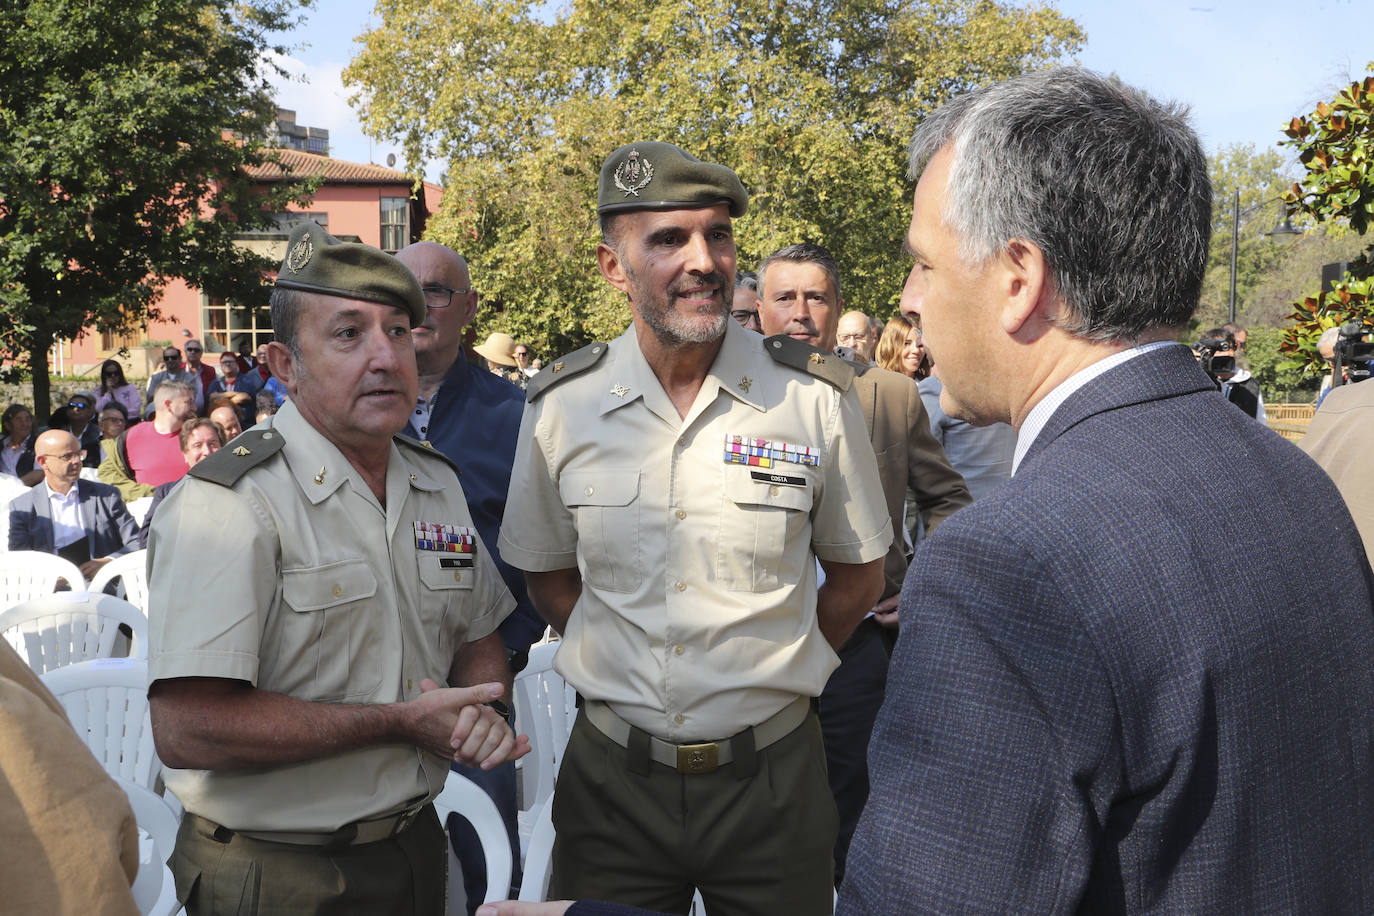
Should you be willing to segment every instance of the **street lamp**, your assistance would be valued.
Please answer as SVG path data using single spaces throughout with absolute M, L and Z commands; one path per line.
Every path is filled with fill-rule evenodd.
M 1228 321 L 1234 324 L 1236 320 L 1236 293 L 1239 220 L 1241 216 L 1246 215 L 1283 199 L 1278 196 L 1259 202 L 1241 211 L 1239 204 L 1239 186 L 1233 189 L 1233 218 L 1231 247 Z M 1266 237 L 1291 239 L 1303 233 L 1293 226 L 1285 208 L 1282 220 L 1272 231 L 1264 233 Z

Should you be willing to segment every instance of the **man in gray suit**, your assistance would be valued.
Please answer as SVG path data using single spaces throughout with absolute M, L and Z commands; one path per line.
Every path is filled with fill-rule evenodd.
M 44 481 L 12 501 L 9 514 L 9 549 L 38 551 L 56 554 L 77 564 L 88 581 L 113 557 L 137 548 L 137 524 L 127 510 L 117 489 L 109 485 L 80 479 L 83 453 L 76 438 L 65 430 L 53 429 L 40 434 L 35 443 L 35 459 L 44 472 Z

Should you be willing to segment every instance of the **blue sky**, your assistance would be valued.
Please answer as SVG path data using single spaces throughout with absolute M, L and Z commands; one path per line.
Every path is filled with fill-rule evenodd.
M 1195 124 L 1209 153 L 1227 144 L 1251 142 L 1269 148 L 1282 139 L 1281 128 L 1293 115 L 1307 112 L 1346 83 L 1361 76 L 1374 56 L 1374 42 L 1368 38 L 1374 17 L 1374 0 L 1320 0 L 1301 9 L 1298 3 L 1267 0 L 1138 0 L 1134 3 L 1099 0 L 1062 0 L 1052 4 L 1079 23 L 1088 39 L 1077 59 L 1084 67 L 1112 73 L 1158 97 L 1180 100 L 1191 106 Z M 284 65 L 307 80 L 279 85 L 279 105 L 296 110 L 299 123 L 329 129 L 333 156 L 351 161 L 384 163 L 388 153 L 401 154 L 398 145 L 371 140 L 362 133 L 338 76 L 356 50 L 352 39 L 368 26 L 372 8 L 371 0 L 319 0 L 303 27 L 289 37 L 289 44 L 299 45 Z M 427 169 L 433 179 L 441 169 L 435 163 Z

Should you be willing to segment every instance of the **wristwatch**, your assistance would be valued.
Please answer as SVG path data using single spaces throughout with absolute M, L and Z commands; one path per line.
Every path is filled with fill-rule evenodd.
M 493 700 L 483 704 L 495 710 L 513 729 L 513 712 L 507 704 L 499 700 Z

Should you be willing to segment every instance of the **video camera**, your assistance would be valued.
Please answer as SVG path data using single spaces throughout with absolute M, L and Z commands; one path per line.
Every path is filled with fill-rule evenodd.
M 1367 380 L 1371 375 L 1371 361 L 1374 361 L 1374 343 L 1364 341 L 1365 336 L 1370 333 L 1370 329 L 1357 320 L 1341 325 L 1339 338 L 1334 346 L 1333 386 Z
M 1200 364 L 1206 374 L 1216 383 L 1220 384 L 1220 376 L 1230 377 L 1236 370 L 1235 355 L 1217 356 L 1217 351 L 1234 351 L 1234 343 L 1224 338 L 1204 337 L 1199 340 L 1194 349 Z

